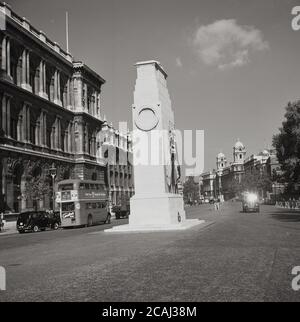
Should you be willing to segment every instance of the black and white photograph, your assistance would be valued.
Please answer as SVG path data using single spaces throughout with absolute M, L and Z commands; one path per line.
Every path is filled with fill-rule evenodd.
M 0 3 L 0 299 L 5 312 L 5 304 L 67 302 L 73 305 L 61 307 L 64 315 L 71 317 L 82 315 L 87 321 L 111 319 L 199 319 L 205 302 L 300 302 L 300 1 L 289 0 L 8 0 Z M 12 317 L 27 317 L 35 307 L 8 310 Z

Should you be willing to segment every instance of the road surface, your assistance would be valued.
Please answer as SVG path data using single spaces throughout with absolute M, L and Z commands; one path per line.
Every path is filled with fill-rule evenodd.
M 181 232 L 167 232 L 123 234 L 106 234 L 102 230 L 113 225 L 104 225 L 86 228 L 0 236 L 0 266 L 5 267 L 7 275 L 7 291 L 0 291 L 0 301 L 300 301 L 300 292 L 292 290 L 292 268 L 300 265 L 300 214 L 290 211 L 278 210 L 271 206 L 262 206 L 261 214 L 245 214 L 240 212 L 240 203 L 225 203 L 219 212 L 213 211 L 209 205 L 187 208 L 187 217 L 206 219 L 206 225 L 197 227 Z M 112 224 L 124 224 L 127 220 L 119 220 Z

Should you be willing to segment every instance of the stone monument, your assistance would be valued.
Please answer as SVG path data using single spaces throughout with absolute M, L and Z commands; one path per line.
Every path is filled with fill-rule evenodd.
M 174 132 L 174 114 L 172 108 L 166 80 L 168 76 L 158 61 L 145 61 L 136 64 L 137 70 L 137 77 L 134 94 L 134 103 L 132 108 L 133 124 L 133 131 L 132 135 L 133 147 L 134 172 L 135 194 L 130 200 L 130 209 L 129 224 L 115 227 L 105 231 L 110 232 L 176 230 L 183 230 L 195 225 L 203 223 L 203 221 L 197 220 L 186 220 L 186 216 L 184 208 L 183 197 L 178 193 L 177 184 L 180 179 L 180 168 L 176 162 L 177 155 L 176 150 L 176 138 Z

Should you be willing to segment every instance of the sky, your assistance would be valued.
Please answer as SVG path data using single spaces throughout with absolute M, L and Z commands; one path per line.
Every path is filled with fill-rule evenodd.
M 300 42 L 300 31 L 294 31 L 291 26 L 292 17 L 292 8 L 298 4 L 296 0 L 160 0 L 25 0 L 6 0 L 20 16 L 25 16 L 36 28 L 45 32 L 50 39 L 57 42 L 65 49 L 65 11 L 69 12 L 69 35 L 70 51 L 75 58 L 82 60 L 104 78 L 106 82 L 102 89 L 102 109 L 108 120 L 117 125 L 119 120 L 131 122 L 131 107 L 133 103 L 133 93 L 136 77 L 135 62 L 154 59 L 160 62 L 168 74 L 168 87 L 175 116 L 175 127 L 181 130 L 205 130 L 205 170 L 216 168 L 216 156 L 221 150 L 226 156 L 228 161 L 232 161 L 233 146 L 238 138 L 243 142 L 247 150 L 247 156 L 271 147 L 273 134 L 277 133 L 284 116 L 284 108 L 289 101 L 294 101 L 300 98 L 300 66 L 299 62 Z

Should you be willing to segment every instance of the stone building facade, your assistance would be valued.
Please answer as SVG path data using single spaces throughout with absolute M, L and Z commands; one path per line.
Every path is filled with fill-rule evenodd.
M 112 205 L 119 205 L 123 196 L 130 198 L 134 193 L 133 163 L 132 144 L 130 133 L 121 133 L 108 123 L 104 116 L 104 121 L 101 133 L 101 141 L 102 143 L 100 151 L 100 159 L 106 160 L 107 168 L 106 167 L 107 179 L 107 183 L 110 193 L 110 198 Z
M 216 158 L 216 164 L 217 168 L 212 171 L 206 172 L 202 174 L 201 194 L 205 197 L 210 197 L 219 198 L 222 200 L 227 200 L 234 197 L 232 186 L 234 182 L 241 182 L 244 174 L 251 173 L 255 170 L 258 170 L 261 174 L 272 178 L 274 174 L 274 170 L 278 174 L 281 172 L 279 164 L 274 150 L 264 150 L 257 155 L 252 155 L 246 158 L 246 149 L 243 143 L 237 140 L 233 148 L 233 161 L 228 165 L 226 157 L 221 151 Z M 261 190 L 259 193 L 261 198 L 270 198 L 270 194 L 274 194 L 274 191 L 265 191 Z M 283 185 L 273 182 L 273 190 L 279 186 L 281 193 Z
M 101 90 L 105 80 L 81 61 L 75 61 L 71 54 L 66 52 L 56 43 L 50 40 L 43 32 L 36 29 L 24 18 L 19 17 L 6 3 L 0 3 L 0 14 L 5 17 L 6 25 L 0 32 L 1 58 L 0 83 L 0 100 L 1 104 L 0 123 L 0 211 L 19 212 L 36 206 L 41 209 L 52 207 L 52 196 L 46 195 L 39 200 L 33 200 L 25 194 L 26 184 L 33 178 L 39 178 L 49 183 L 51 190 L 50 169 L 56 173 L 55 182 L 65 179 L 72 178 L 99 180 L 105 180 L 107 173 L 107 160 L 101 155 L 103 148 L 102 127 L 106 125 L 102 117 Z

